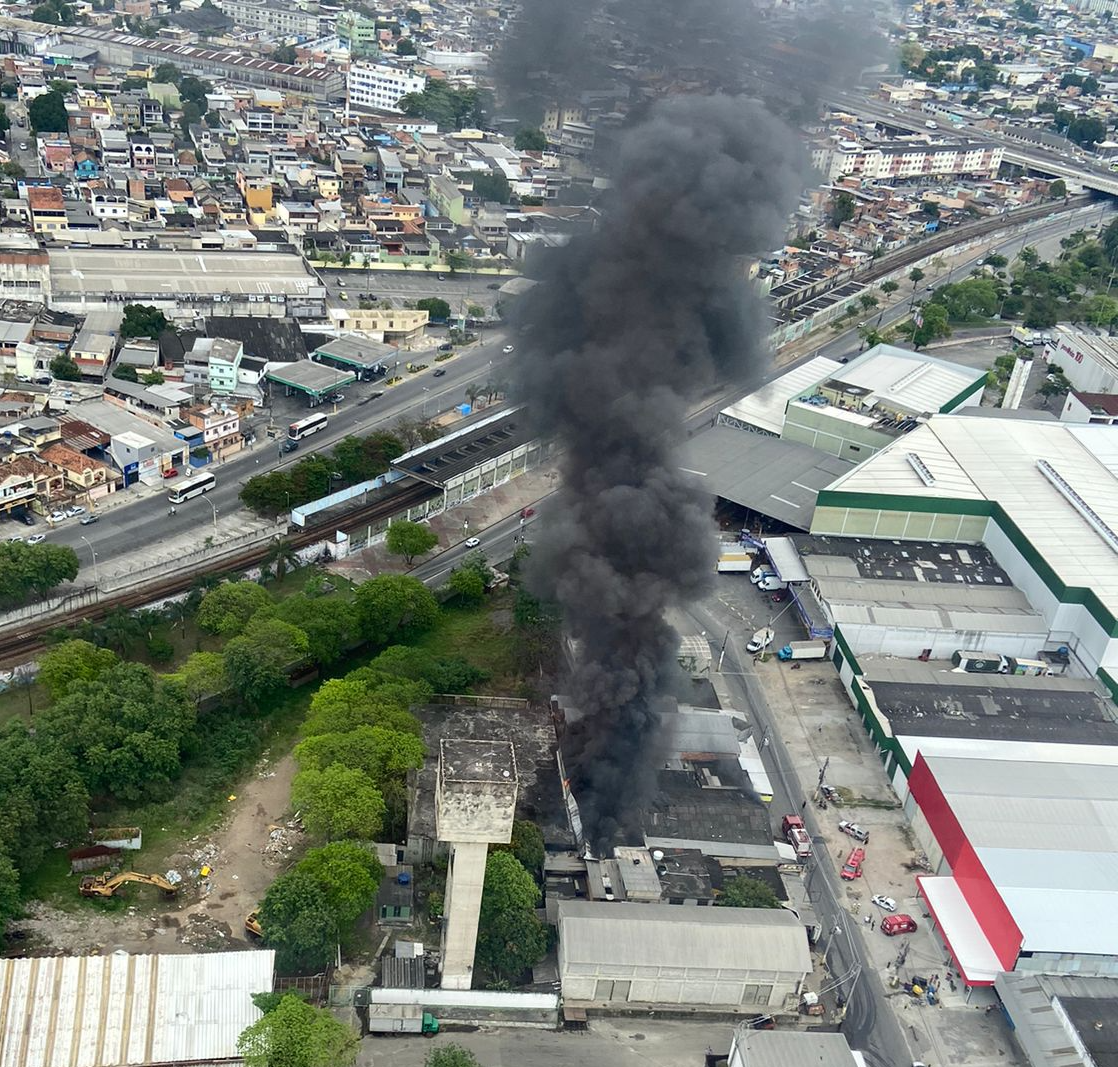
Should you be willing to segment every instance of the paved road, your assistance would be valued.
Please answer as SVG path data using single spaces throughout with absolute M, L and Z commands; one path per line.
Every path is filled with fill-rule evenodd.
M 386 389 L 382 383 L 359 383 L 347 389 L 347 401 L 334 411 L 326 407 L 331 424 L 293 455 L 281 457 L 274 442 L 262 443 L 212 468 L 218 483 L 211 492 L 182 504 L 174 517 L 169 515 L 167 498 L 162 491 L 127 504 L 116 504 L 104 509 L 98 523 L 83 527 L 73 518 L 51 530 L 40 520 L 35 532 L 47 532 L 48 542 L 73 546 L 84 569 L 92 566 L 91 545 L 101 563 L 121 555 L 139 552 L 171 536 L 196 528 L 201 539 L 211 533 L 215 519 L 211 504 L 220 518 L 240 510 L 239 491 L 247 477 L 291 464 L 312 451 L 324 449 L 350 433 L 366 433 L 389 426 L 402 415 L 432 417 L 464 401 L 464 388 L 472 382 L 483 383 L 493 376 L 505 376 L 510 357 L 500 353 L 504 338 L 495 335 L 444 364 L 447 375 L 434 379 L 432 370 L 408 377 L 399 385 Z M 305 413 L 295 401 L 281 398 L 274 401 L 274 419 L 281 426 Z M 383 396 L 361 407 L 356 403 L 361 396 L 384 389 Z
M 41 166 L 37 155 L 35 142 L 26 124 L 26 109 L 23 104 L 8 99 L 5 103 L 8 116 L 11 121 L 11 127 L 7 135 L 5 147 L 13 161 L 21 164 L 27 176 L 37 176 L 41 174 Z M 24 126 L 17 124 L 22 118 Z M 28 148 L 21 148 L 25 143 Z

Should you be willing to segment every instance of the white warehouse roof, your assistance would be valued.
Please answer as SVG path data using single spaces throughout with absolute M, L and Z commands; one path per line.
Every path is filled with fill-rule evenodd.
M 190 1061 L 210 1061 L 235 1058 L 238 1035 L 261 1016 L 250 995 L 272 990 L 274 954 L 271 950 L 193 954 L 132 955 L 120 952 L 105 956 L 0 959 L 0 1067 L 120 1067 Z
M 560 901 L 558 914 L 564 966 L 593 965 L 671 967 L 740 972 L 757 969 L 783 973 L 806 974 L 813 968 L 803 925 L 791 912 L 781 909 L 690 907 L 660 904 L 577 901 Z
M 1100 530 L 1091 514 L 1111 531 L 1118 531 L 1118 428 L 1100 425 L 1070 425 L 1052 421 L 1008 420 L 937 415 L 832 483 L 830 491 L 898 497 L 897 511 L 911 508 L 904 498 L 986 501 L 999 505 L 1066 586 L 1093 591 L 1112 616 L 1118 616 L 1118 543 Z M 1071 493 L 1057 486 L 1060 479 Z
M 964 392 L 986 377 L 986 371 L 956 364 L 921 353 L 880 343 L 855 359 L 832 376 L 832 380 L 867 390 L 866 403 L 871 406 L 878 403 L 915 414 L 932 414 L 940 412 Z
M 776 436 L 780 435 L 784 423 L 786 408 L 789 401 L 799 396 L 812 391 L 819 382 L 832 376 L 843 365 L 837 361 L 823 356 L 817 356 L 783 374 L 722 410 L 721 414 L 727 421 L 741 423 Z

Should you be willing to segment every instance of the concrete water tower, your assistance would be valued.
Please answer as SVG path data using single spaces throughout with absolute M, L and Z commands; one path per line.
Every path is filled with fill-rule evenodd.
M 441 739 L 436 790 L 436 827 L 438 839 L 449 844 L 450 848 L 444 903 L 441 962 L 441 988 L 462 990 L 471 988 L 477 933 L 488 846 L 492 843 L 510 842 L 517 795 L 517 775 L 514 750 L 511 741 L 484 741 L 465 739 Z

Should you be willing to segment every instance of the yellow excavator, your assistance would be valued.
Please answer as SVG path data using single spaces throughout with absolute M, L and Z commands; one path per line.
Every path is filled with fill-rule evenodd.
M 115 875 L 87 876 L 82 878 L 79 889 L 81 896 L 105 898 L 112 897 L 123 885 L 133 882 L 157 887 L 168 897 L 176 895 L 179 887 L 160 875 L 152 875 L 135 872 L 122 872 Z
M 246 916 L 245 923 L 246 932 L 258 938 L 263 937 L 263 930 L 259 920 L 259 910 L 255 909 Z

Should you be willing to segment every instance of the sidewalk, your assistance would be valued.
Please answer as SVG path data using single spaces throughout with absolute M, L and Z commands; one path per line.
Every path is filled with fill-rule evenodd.
M 826 847 L 838 865 L 857 843 L 837 829 L 839 820 L 856 821 L 869 832 L 863 878 L 843 883 L 842 901 L 866 945 L 868 957 L 879 973 L 890 1007 L 894 1010 L 917 1058 L 934 1067 L 965 1063 L 970 1067 L 1009 1067 L 1019 1062 L 1000 1012 L 984 1013 L 993 996 L 989 991 L 975 989 L 968 1000 L 961 982 L 953 992 L 946 980 L 947 958 L 916 891 L 914 862 L 918 849 L 884 768 L 829 661 L 800 661 L 799 670 L 772 657 L 755 668 L 805 795 L 813 796 L 821 766 L 827 762 L 826 782 L 839 790 L 845 802 L 816 812 Z M 898 912 L 910 914 L 920 924 L 917 933 L 890 939 L 877 928 L 884 912 L 870 902 L 875 893 L 895 898 Z M 941 974 L 940 1001 L 934 1007 L 913 999 L 900 987 L 916 975 Z

